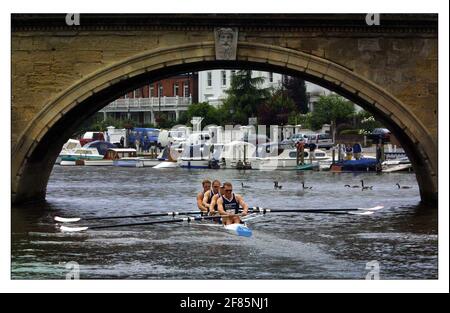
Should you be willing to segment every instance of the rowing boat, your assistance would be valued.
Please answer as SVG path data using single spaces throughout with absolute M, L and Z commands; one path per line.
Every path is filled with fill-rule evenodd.
M 76 227 L 60 226 L 61 232 L 80 232 L 97 229 L 118 228 L 140 226 L 146 226 L 159 224 L 180 223 L 186 222 L 192 225 L 204 225 L 214 227 L 220 227 L 226 231 L 239 236 L 248 237 L 252 237 L 252 230 L 247 226 L 247 222 L 258 217 L 264 216 L 268 213 L 292 213 L 327 214 L 371 215 L 376 211 L 381 210 L 384 206 L 377 206 L 370 208 L 315 209 L 274 209 L 257 207 L 249 208 L 247 215 L 241 217 L 242 223 L 238 223 L 226 225 L 214 222 L 221 218 L 220 216 L 199 216 L 198 211 L 190 212 L 171 212 L 151 213 L 138 215 L 110 216 L 97 217 L 82 219 L 85 221 L 102 220 L 140 218 L 170 216 L 174 219 L 167 219 L 152 221 L 138 222 L 122 224 L 103 225 L 99 225 Z M 54 220 L 59 223 L 75 223 L 81 221 L 81 218 L 64 218 L 56 216 Z M 210 223 L 195 223 L 208 221 Z M 174 217 L 185 216 L 178 218 Z
M 256 218 L 261 217 L 264 215 L 260 213 L 251 213 L 251 214 L 241 217 L 242 224 L 238 224 L 240 223 L 224 225 L 221 223 L 215 223 L 211 221 L 205 222 L 195 223 L 191 225 L 195 225 L 204 226 L 208 227 L 221 228 L 230 233 L 240 236 L 247 237 L 251 237 L 252 235 L 252 230 L 248 227 L 247 222 Z

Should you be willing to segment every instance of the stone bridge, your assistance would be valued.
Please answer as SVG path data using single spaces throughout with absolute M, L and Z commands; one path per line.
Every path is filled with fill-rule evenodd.
M 372 113 L 390 129 L 402 144 L 413 163 L 423 201 L 436 201 L 438 192 L 437 129 L 438 63 L 437 14 L 380 15 L 380 25 L 367 25 L 366 15 L 358 14 L 333 15 L 241 14 L 93 15 L 81 15 L 79 25 L 67 25 L 65 14 L 40 15 L 16 14 L 12 16 L 12 159 L 11 182 L 13 204 L 45 199 L 47 183 L 55 160 L 63 144 L 84 120 L 121 95 L 147 83 L 180 73 L 221 68 L 244 68 L 276 72 L 300 77 L 330 89 L 346 97 Z M 238 30 L 236 58 L 225 60 L 216 59 L 214 33 L 215 27 L 231 27 Z

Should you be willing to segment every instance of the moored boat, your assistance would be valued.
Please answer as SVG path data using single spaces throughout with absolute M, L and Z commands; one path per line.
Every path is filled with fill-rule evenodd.
M 114 166 L 123 167 L 132 167 L 137 168 L 144 167 L 144 164 L 142 159 L 138 157 L 124 157 L 113 161 Z
M 319 162 L 309 162 L 311 163 L 298 164 L 296 169 L 301 171 L 310 170 L 319 170 L 320 168 Z
M 97 149 L 95 148 L 77 148 L 70 152 L 61 156 L 61 161 L 67 161 L 88 160 L 99 160 L 103 159 L 103 155 L 99 154 Z
M 407 157 L 404 157 L 404 158 L 389 160 L 383 162 L 382 165 L 382 172 L 386 173 L 397 172 L 403 172 L 401 171 L 411 172 L 414 170 L 410 161 Z
M 125 148 L 108 148 L 102 160 L 85 160 L 84 163 L 85 166 L 112 166 L 114 165 L 114 161 L 123 158 L 128 157 L 137 158 L 136 151 L 135 149 Z
M 195 145 L 191 144 L 191 145 L 185 147 L 183 153 L 179 159 L 178 158 L 178 163 L 180 167 L 185 168 L 209 168 L 210 154 L 210 146 L 206 144 L 201 144 Z
M 253 169 L 264 170 L 299 170 L 318 169 L 320 165 L 320 162 L 327 162 L 331 161 L 331 157 L 330 157 L 323 151 L 319 149 L 315 149 L 312 153 L 308 148 L 303 151 L 303 158 L 304 164 L 302 165 L 298 162 L 301 162 L 301 158 L 297 156 L 297 149 L 284 149 L 278 148 L 279 154 L 274 156 L 274 151 L 270 150 L 270 156 L 264 157 L 257 157 L 253 162 Z M 265 155 L 260 153 L 257 155 Z
M 76 161 L 63 161 L 63 159 L 60 163 L 61 166 L 74 166 L 78 165 L 76 163 Z
M 232 142 L 225 144 L 224 143 L 221 147 L 217 144 L 218 148 L 216 154 L 216 158 L 220 160 L 220 167 L 228 169 L 247 169 L 252 168 L 252 163 L 255 157 L 256 153 L 256 146 L 248 142 L 242 141 L 232 141 Z
M 374 158 L 364 158 L 357 160 L 345 160 L 332 164 L 330 170 L 332 172 L 374 172 L 379 170 L 379 165 L 378 161 Z
M 164 161 L 153 167 L 155 169 L 174 168 L 178 167 L 178 166 L 177 162 L 169 161 Z
M 81 148 L 80 140 L 70 139 L 63 145 L 62 149 L 55 162 L 56 164 L 60 164 L 63 156 L 71 154 L 76 149 Z
M 85 160 L 84 163 L 85 166 L 113 166 L 113 160 L 103 159 L 99 160 Z
M 145 158 L 141 158 L 144 167 L 154 167 L 164 161 L 162 161 L 158 159 Z

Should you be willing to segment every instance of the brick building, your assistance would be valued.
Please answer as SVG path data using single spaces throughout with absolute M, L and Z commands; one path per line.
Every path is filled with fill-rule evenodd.
M 128 93 L 109 104 L 100 111 L 103 115 L 104 119 L 111 117 L 117 119 L 131 119 L 136 121 L 141 124 L 147 123 L 156 124 L 156 119 L 158 112 L 164 112 L 170 120 L 174 120 L 178 119 L 180 112 L 187 110 L 188 106 L 192 103 L 198 102 L 198 73 L 186 73 L 164 79 L 159 81 L 153 82 Z

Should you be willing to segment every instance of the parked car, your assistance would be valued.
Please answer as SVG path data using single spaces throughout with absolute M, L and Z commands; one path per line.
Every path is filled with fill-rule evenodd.
M 289 138 L 282 141 L 281 140 L 281 145 L 284 147 L 291 146 L 291 147 L 295 146 L 295 144 L 299 142 L 303 142 L 306 145 L 308 142 L 308 135 L 301 133 L 298 133 L 294 134 L 290 137 Z
M 160 130 L 155 128 L 133 128 L 130 132 L 128 138 L 129 146 L 135 146 L 136 142 L 138 139 L 141 145 L 141 146 L 144 151 L 147 151 L 151 145 L 156 145 L 157 143 Z
M 388 129 L 384 128 L 375 128 L 368 136 L 367 134 L 367 138 L 371 139 L 374 143 L 379 143 L 377 142 L 381 139 L 383 143 L 391 141 L 390 140 L 390 136 L 391 132 Z
M 80 140 L 80 144 L 82 147 L 86 144 L 90 142 L 98 140 L 105 141 L 104 135 L 103 132 L 86 132 Z
M 324 148 L 328 150 L 332 148 L 334 145 L 333 139 L 332 139 L 331 135 L 324 133 L 317 133 L 319 134 L 308 135 L 308 145 L 312 144 L 313 143 L 315 144 L 317 148 Z

